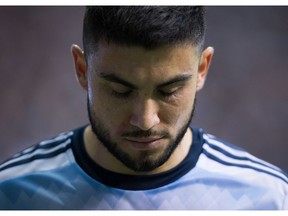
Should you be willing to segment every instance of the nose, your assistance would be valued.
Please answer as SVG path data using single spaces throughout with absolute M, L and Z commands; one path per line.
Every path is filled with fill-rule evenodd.
M 158 115 L 158 111 L 159 111 L 157 103 L 152 99 L 146 99 L 141 101 L 139 100 L 137 101 L 132 109 L 132 113 L 130 119 L 130 124 L 139 128 L 144 131 L 148 130 L 152 128 L 156 125 L 160 123 L 160 120 Z

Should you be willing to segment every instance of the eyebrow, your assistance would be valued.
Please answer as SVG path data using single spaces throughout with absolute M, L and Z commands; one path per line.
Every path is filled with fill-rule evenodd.
M 158 85 L 157 87 L 160 88 L 171 85 L 176 83 L 180 83 L 178 82 L 182 83 L 187 81 L 191 79 L 192 77 L 192 75 L 190 74 L 183 74 L 179 75 L 163 83 Z
M 132 89 L 137 89 L 137 87 L 133 84 L 121 78 L 114 74 L 110 73 L 104 74 L 105 73 L 100 73 L 99 76 L 101 78 L 108 81 L 121 84 L 126 86 Z M 163 88 L 163 87 L 171 85 L 177 83 L 182 82 L 180 83 L 185 82 L 191 79 L 192 77 L 192 75 L 190 74 L 183 74 L 179 75 L 158 85 L 157 84 L 157 88 Z
M 132 84 L 127 81 L 126 81 L 119 77 L 114 74 L 110 73 L 104 74 L 105 73 L 100 73 L 99 76 L 101 78 L 111 82 L 118 83 L 119 83 L 133 89 L 137 89 L 137 87 L 136 86 Z

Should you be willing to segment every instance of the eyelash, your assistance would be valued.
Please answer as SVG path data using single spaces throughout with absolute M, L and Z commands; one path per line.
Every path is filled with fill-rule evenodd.
M 180 89 L 176 89 L 175 91 L 168 93 L 161 91 L 159 91 L 160 94 L 163 98 L 168 99 L 175 97 L 178 93 L 178 90 Z
M 112 95 L 118 98 L 122 99 L 126 99 L 131 95 L 132 91 L 133 90 L 129 91 L 128 91 L 124 93 L 120 93 L 116 91 L 112 90 L 111 91 Z M 160 91 L 158 91 L 161 97 L 165 99 L 170 99 L 174 97 L 178 94 L 178 91 L 179 89 L 176 90 L 170 93 L 168 93 L 158 90 Z
M 124 93 L 120 93 L 116 91 L 112 90 L 111 91 L 112 95 L 118 98 L 125 99 L 129 97 L 131 95 L 129 94 L 133 92 L 131 91 L 129 91 Z

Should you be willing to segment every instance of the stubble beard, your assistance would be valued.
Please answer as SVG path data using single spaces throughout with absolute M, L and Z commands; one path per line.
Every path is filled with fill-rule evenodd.
M 121 149 L 116 141 L 112 140 L 111 136 L 109 132 L 103 123 L 96 117 L 88 98 L 87 103 L 88 115 L 92 130 L 100 142 L 107 148 L 110 153 L 120 161 L 127 167 L 134 171 L 139 172 L 148 172 L 153 170 L 159 167 L 165 163 L 170 157 L 177 147 L 183 138 L 186 132 L 193 117 L 195 109 L 196 96 L 194 100 L 193 106 L 190 112 L 190 115 L 177 134 L 176 138 L 173 139 L 169 134 L 164 132 L 162 135 L 166 138 L 171 140 L 167 146 L 159 156 L 155 159 L 151 159 L 151 152 L 147 151 L 142 151 L 136 159 L 132 157 L 127 153 Z M 149 130 L 150 131 L 145 131 L 137 130 L 127 134 L 133 135 L 135 137 L 148 137 L 155 134 Z

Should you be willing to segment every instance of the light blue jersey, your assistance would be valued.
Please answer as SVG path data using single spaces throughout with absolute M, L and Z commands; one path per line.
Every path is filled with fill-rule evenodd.
M 205 133 L 200 129 L 193 129 L 193 143 L 189 153 L 183 162 L 176 167 L 164 173 L 146 176 L 125 175 L 111 172 L 100 167 L 89 158 L 84 148 L 83 141 L 84 126 L 76 130 L 61 134 L 53 139 L 44 141 L 20 153 L 0 166 L 0 209 L 98 209 L 103 210 L 107 209 L 116 210 L 121 209 L 126 210 L 130 209 L 139 210 L 175 209 L 186 210 L 202 210 L 206 209 L 215 210 L 259 209 L 266 210 L 288 209 L 288 179 L 286 174 L 278 168 L 255 157 L 245 151 Z

